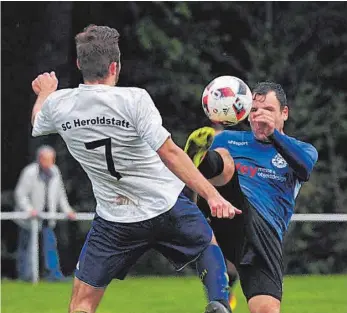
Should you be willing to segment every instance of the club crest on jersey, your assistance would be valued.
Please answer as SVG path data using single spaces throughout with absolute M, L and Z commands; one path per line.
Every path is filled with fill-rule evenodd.
M 272 160 L 272 164 L 276 167 L 279 168 L 283 168 L 287 166 L 287 163 L 279 153 L 277 154 L 276 154 Z

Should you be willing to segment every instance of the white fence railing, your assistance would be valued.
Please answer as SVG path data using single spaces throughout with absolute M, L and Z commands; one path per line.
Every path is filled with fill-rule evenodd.
M 42 212 L 36 217 L 32 219 L 29 213 L 25 212 L 1 212 L 1 220 L 21 220 L 31 218 L 31 242 L 33 252 L 31 256 L 32 260 L 32 282 L 36 284 L 39 280 L 39 219 L 56 220 L 68 220 L 66 213 L 46 213 Z M 291 221 L 302 222 L 347 222 L 347 214 L 294 214 Z M 80 221 L 86 221 L 94 219 L 94 213 L 77 213 L 75 220 Z

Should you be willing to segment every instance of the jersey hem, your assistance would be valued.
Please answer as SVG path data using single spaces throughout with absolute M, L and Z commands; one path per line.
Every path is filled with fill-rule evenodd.
M 174 205 L 174 204 L 168 208 L 158 211 L 152 214 L 148 214 L 134 217 L 134 216 L 131 217 L 131 221 L 129 217 L 122 217 L 110 216 L 110 214 L 104 214 L 103 209 L 98 209 L 97 207 L 96 212 L 101 218 L 110 222 L 125 223 L 134 223 L 144 221 L 155 218 L 156 217 L 170 210 L 171 210 Z

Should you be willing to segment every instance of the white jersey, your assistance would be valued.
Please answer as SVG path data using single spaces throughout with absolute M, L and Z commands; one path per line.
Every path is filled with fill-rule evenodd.
M 79 162 L 91 181 L 97 204 L 96 213 L 106 220 L 129 223 L 150 219 L 167 211 L 174 205 L 184 185 L 164 164 L 156 152 L 168 138 L 170 134 L 162 125 L 162 119 L 149 94 L 143 89 L 135 88 L 113 87 L 105 85 L 81 85 L 77 88 L 60 90 L 53 93 L 46 100 L 40 112 L 36 115 L 32 135 L 37 136 L 53 133 L 59 133 L 65 142 L 72 156 Z

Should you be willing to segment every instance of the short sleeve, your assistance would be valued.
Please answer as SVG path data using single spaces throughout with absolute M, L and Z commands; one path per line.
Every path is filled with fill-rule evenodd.
M 162 125 L 162 120 L 161 116 L 154 103 L 147 91 L 143 90 L 141 97 L 136 105 L 136 109 L 134 125 L 136 130 L 138 134 L 153 150 L 157 151 L 164 143 L 170 136 L 170 134 Z
M 57 131 L 52 120 L 52 117 L 50 111 L 50 98 L 48 97 L 44 103 L 40 111 L 36 114 L 35 118 L 32 132 L 32 136 L 35 137 L 49 134 L 54 133 L 58 132 Z

